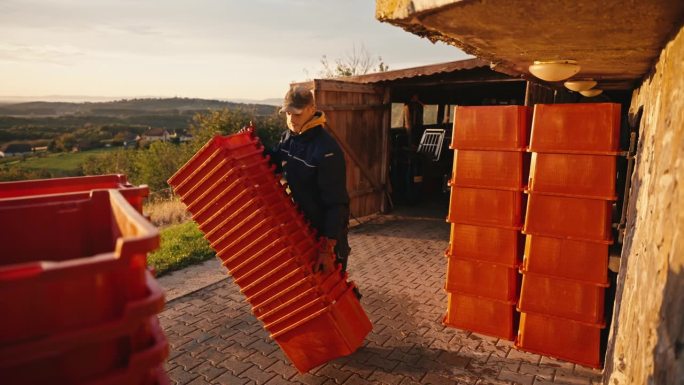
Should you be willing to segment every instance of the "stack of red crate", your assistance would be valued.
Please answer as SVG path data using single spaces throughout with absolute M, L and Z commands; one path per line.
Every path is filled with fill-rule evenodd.
M 371 325 L 354 292 L 354 287 L 339 270 L 322 274 L 312 270 L 320 245 L 315 235 L 293 203 L 269 163 L 257 138 L 247 132 L 223 137 L 217 136 L 210 141 L 168 181 L 186 205 L 220 259 L 252 306 L 253 311 L 300 372 L 305 372 L 334 358 L 350 354 L 358 348 L 371 329 Z
M 450 245 L 446 252 L 448 263 L 446 286 L 448 294 L 448 309 L 445 319 L 445 324 L 489 335 L 512 340 L 517 326 L 515 307 L 519 283 L 518 267 L 522 252 L 521 228 L 524 196 L 523 189 L 529 167 L 528 156 L 526 150 L 529 127 L 529 108 L 521 106 L 459 107 L 455 109 L 455 118 L 451 148 L 455 150 L 453 172 L 451 182 L 451 201 L 447 221 L 451 223 Z
M 4 224 L 0 233 L 2 256 L 0 263 L 0 307 L 3 313 L 0 319 L 0 371 L 3 384 L 63 383 L 120 384 L 162 384 L 169 383 L 161 365 L 168 354 L 168 346 L 156 316 L 163 309 L 164 299 L 162 290 L 146 267 L 146 254 L 159 246 L 159 232 L 116 190 L 76 191 L 89 186 L 71 178 L 63 181 L 66 193 L 41 189 L 54 182 L 36 181 L 33 190 L 30 182 L 0 183 L 0 223 Z M 133 189 L 128 193 L 131 200 L 148 191 Z M 36 196 L 16 197 L 19 190 Z
M 605 326 L 604 313 L 604 293 L 607 286 L 608 247 L 612 242 L 612 206 L 615 199 L 616 159 L 619 150 L 620 108 L 619 104 L 563 104 L 535 106 L 530 148 L 533 153 L 529 182 L 529 199 L 524 230 L 527 235 L 523 267 L 523 279 L 519 306 L 521 321 L 517 345 L 522 349 L 553 356 L 592 367 L 600 367 L 600 330 Z

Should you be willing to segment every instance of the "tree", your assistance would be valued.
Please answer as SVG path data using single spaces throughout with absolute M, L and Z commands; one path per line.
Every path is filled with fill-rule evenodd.
M 373 58 L 363 44 L 359 49 L 354 45 L 351 52 L 349 52 L 342 58 L 335 59 L 334 64 L 329 61 L 327 55 L 323 55 L 320 61 L 323 68 L 318 75 L 323 78 L 329 78 L 362 75 L 372 72 L 384 72 L 389 70 L 389 66 L 383 62 L 382 57 Z

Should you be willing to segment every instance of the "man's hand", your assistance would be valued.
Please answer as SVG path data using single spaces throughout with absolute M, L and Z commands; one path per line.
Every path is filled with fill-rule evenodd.
M 335 255 L 334 248 L 336 244 L 336 240 L 327 238 L 324 238 L 321 246 L 319 250 L 318 255 L 313 268 L 314 272 L 321 272 L 325 274 L 334 270 L 335 268 Z

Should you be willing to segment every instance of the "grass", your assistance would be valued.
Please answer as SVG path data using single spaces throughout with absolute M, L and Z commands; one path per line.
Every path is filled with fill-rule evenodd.
M 56 176 L 71 176 L 76 175 L 79 171 L 81 166 L 89 156 L 96 156 L 116 149 L 115 148 L 107 148 L 85 151 L 70 153 L 60 152 L 62 153 L 48 153 L 44 156 L 33 156 L 24 160 L 8 162 L 4 165 L 32 170 L 45 170 Z
M 151 222 L 157 227 L 162 228 L 172 225 L 182 223 L 190 219 L 190 214 L 187 210 L 185 205 L 176 197 L 172 199 L 160 200 L 154 200 L 149 202 L 144 205 L 144 213 L 149 216 Z
M 208 241 L 204 239 L 202 233 L 197 227 L 196 222 L 189 221 L 184 223 L 170 226 L 160 231 L 161 239 L 161 244 L 160 248 L 148 257 L 148 264 L 155 268 L 158 277 L 171 272 L 215 257 L 215 253 L 210 247 Z

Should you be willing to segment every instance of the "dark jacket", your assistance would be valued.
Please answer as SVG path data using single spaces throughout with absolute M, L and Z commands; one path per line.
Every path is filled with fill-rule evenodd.
M 344 155 L 338 143 L 323 127 L 319 125 L 310 129 L 299 135 L 295 135 L 288 130 L 283 135 L 278 145 L 271 152 L 271 158 L 287 181 L 294 201 L 319 235 L 338 240 L 346 236 L 346 229 L 349 217 L 349 198 L 346 188 L 346 171 Z

